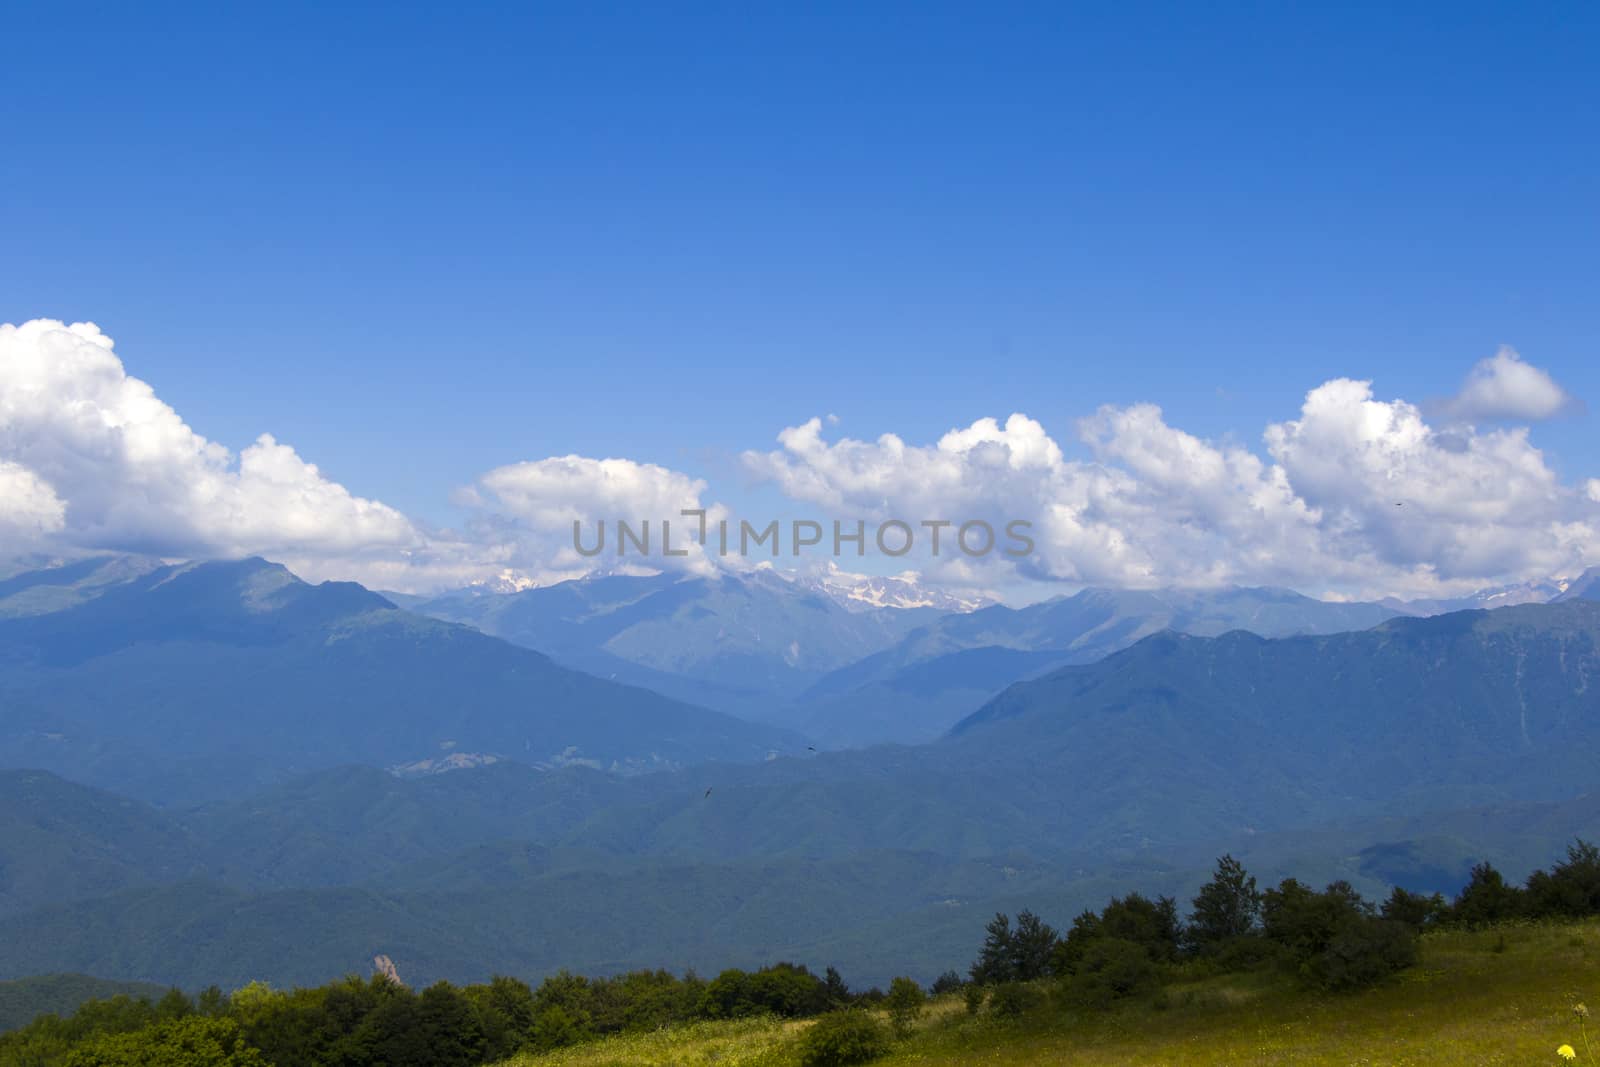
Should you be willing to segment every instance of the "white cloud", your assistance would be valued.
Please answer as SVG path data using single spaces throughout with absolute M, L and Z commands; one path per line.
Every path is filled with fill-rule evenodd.
M 487 472 L 471 487 L 458 495 L 458 502 L 481 509 L 480 531 L 493 529 L 506 548 L 510 566 L 548 581 L 601 569 L 613 571 L 633 567 L 669 567 L 706 573 L 712 565 L 699 541 L 699 518 L 681 516 L 684 510 L 705 510 L 708 525 L 728 517 L 725 509 L 705 502 L 706 482 L 657 465 L 616 458 L 599 459 L 570 455 L 507 465 Z M 618 522 L 625 522 L 640 537 L 648 522 L 650 554 L 645 558 L 630 541 L 627 557 L 618 553 Z M 600 555 L 586 556 L 575 545 L 574 522 L 581 524 L 581 546 L 591 551 L 601 544 L 599 523 L 604 523 L 604 542 Z M 670 524 L 671 548 L 686 556 L 663 556 L 663 522 Z
M 22 515 L 61 545 L 85 549 L 132 549 L 168 555 L 306 555 L 323 558 L 421 546 L 422 536 L 402 514 L 380 503 L 355 496 L 266 433 L 238 455 L 194 432 L 146 383 L 127 374 L 108 337 L 92 324 L 35 320 L 19 326 L 0 324 L 0 484 L 5 490 L 2 515 Z
M 818 418 L 781 431 L 775 450 L 743 453 L 743 468 L 822 520 L 985 521 L 998 531 L 1014 518 L 1029 522 L 1037 550 L 1028 559 L 969 558 L 950 548 L 930 559 L 927 532 L 918 533 L 919 550 L 895 564 L 917 566 L 930 581 L 968 588 L 1014 587 L 1019 578 L 1125 586 L 1271 584 L 1346 595 L 1441 595 L 1499 582 L 1574 573 L 1600 557 L 1600 478 L 1563 484 L 1523 427 L 1481 430 L 1464 421 L 1434 427 L 1412 403 L 1377 398 L 1368 382 L 1337 379 L 1310 390 L 1296 417 L 1265 427 L 1262 450 L 1205 440 L 1169 424 L 1154 405 L 1105 406 L 1076 423 L 1075 459 L 1034 417 L 982 418 L 920 446 L 889 432 L 871 441 L 823 436 L 834 420 Z M 0 549 L 14 554 L 41 549 L 142 551 L 171 556 L 268 555 L 311 579 L 353 578 L 375 587 L 417 592 L 473 582 L 550 582 L 598 570 L 743 568 L 759 561 L 711 555 L 690 537 L 689 508 L 738 525 L 703 480 L 652 463 L 571 455 L 495 467 L 457 495 L 472 517 L 462 531 L 429 530 L 380 502 L 358 497 L 268 433 L 238 453 L 199 436 L 144 382 L 128 375 L 107 337 L 92 325 L 39 321 L 0 327 Z M 1546 375 L 1506 350 L 1475 368 L 1450 415 L 1545 417 L 1573 403 Z M 650 558 L 616 555 L 616 521 L 652 522 Z M 585 557 L 573 546 L 573 520 L 583 522 L 586 545 L 602 518 L 609 528 L 606 553 Z M 659 553 L 662 519 L 674 520 L 673 543 L 690 554 L 666 559 Z
M 1568 413 L 1577 408 L 1577 402 L 1543 370 L 1522 360 L 1517 350 L 1503 345 L 1494 356 L 1484 359 L 1474 366 L 1458 394 L 1446 406 L 1447 413 L 1461 420 L 1495 420 L 1540 421 Z
M 9 541 L 28 546 L 64 528 L 65 507 L 52 487 L 37 477 L 31 470 L 11 461 L 0 459 L 0 535 Z
M 1499 581 L 1573 572 L 1600 554 L 1600 483 L 1564 486 L 1523 429 L 1437 431 L 1411 403 L 1375 399 L 1369 383 L 1335 379 L 1308 392 L 1298 418 L 1267 427 L 1265 458 L 1242 447 L 1219 445 L 1171 427 L 1155 405 L 1105 406 L 1077 426 L 1091 460 L 1070 460 L 1035 420 L 1015 414 L 1002 426 L 988 418 L 945 434 L 934 446 L 912 446 L 889 433 L 872 442 L 823 440 L 818 419 L 781 432 L 778 451 L 744 454 L 746 468 L 794 498 L 853 516 L 1031 521 L 1038 536 L 1038 554 L 1020 567 L 1026 574 L 1075 582 L 1120 585 L 1284 584 L 1316 592 L 1427 594 L 1462 590 Z M 1014 566 L 997 555 L 981 561 L 951 559 L 965 575 Z

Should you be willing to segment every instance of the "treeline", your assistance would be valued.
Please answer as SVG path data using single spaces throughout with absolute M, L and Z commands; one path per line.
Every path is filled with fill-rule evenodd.
M 86 1003 L 66 1018 L 46 1014 L 20 1030 L 0 1035 L 0 1067 L 198 1067 L 463 1067 L 496 1062 L 522 1051 L 547 1051 L 617 1032 L 648 1031 L 693 1021 L 767 1015 L 798 1018 L 884 998 L 879 990 L 853 994 L 834 968 L 819 977 L 802 966 L 781 963 L 755 971 L 727 970 L 710 980 L 651 970 L 596 980 L 562 972 L 534 987 L 508 976 L 461 988 L 442 981 L 417 993 L 385 977 L 349 978 L 320 987 L 276 991 L 256 982 L 229 995 L 214 987 L 193 999 L 174 989 L 158 1000 L 122 996 Z
M 1347 881 L 1336 881 L 1318 891 L 1291 877 L 1266 890 L 1231 855 L 1220 858 L 1211 879 L 1193 899 L 1185 922 L 1173 897 L 1149 898 L 1137 893 L 1112 899 L 1104 909 L 1080 914 L 1063 934 L 1027 910 L 1015 919 L 1000 913 L 988 924 L 981 952 L 969 970 L 968 1007 L 976 1012 L 986 1002 L 996 1014 L 1020 1014 L 1042 994 L 1029 983 L 1056 978 L 1071 999 L 1093 1004 L 1153 989 L 1169 977 L 1219 971 L 1277 968 L 1325 990 L 1349 990 L 1371 985 L 1417 961 L 1419 935 L 1430 928 L 1454 925 L 1474 926 L 1514 920 L 1569 919 L 1600 915 L 1600 848 L 1580 839 L 1568 848 L 1565 860 L 1531 875 L 1523 886 L 1511 885 L 1487 862 L 1473 867 L 1467 885 L 1452 899 L 1394 888 L 1381 905 L 1364 899 Z M 940 980 L 947 988 L 958 978 L 951 973 Z

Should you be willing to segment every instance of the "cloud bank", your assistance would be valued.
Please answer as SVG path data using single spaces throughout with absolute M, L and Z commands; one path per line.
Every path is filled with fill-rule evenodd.
M 1035 420 L 1015 414 L 1002 426 L 988 418 L 947 434 L 934 445 L 912 448 L 891 434 L 876 441 L 823 441 L 818 419 L 780 433 L 778 450 L 744 455 L 747 470 L 778 485 L 788 496 L 847 513 L 874 516 L 945 512 L 1026 518 L 1043 534 L 1029 576 L 1068 582 L 1125 586 L 1271 584 L 1374 595 L 1463 591 L 1496 582 L 1576 572 L 1600 555 L 1600 512 L 1593 480 L 1581 487 L 1562 485 L 1524 429 L 1432 428 L 1412 403 L 1377 399 L 1369 382 L 1338 379 L 1310 390 L 1297 418 L 1269 425 L 1263 435 L 1266 458 L 1238 446 L 1211 443 L 1169 425 L 1155 405 L 1104 406 L 1075 427 L 1090 459 L 1072 460 Z
M 130 550 L 170 556 L 233 556 L 258 553 L 305 559 L 338 559 L 421 546 L 422 537 L 407 517 L 381 503 L 355 496 L 266 433 L 238 454 L 195 433 L 144 381 L 128 375 L 109 338 L 94 325 L 35 320 L 17 326 L 0 324 L 0 530 L 19 530 L 61 548 Z
M 1504 349 L 1474 367 L 1439 426 L 1405 400 L 1379 398 L 1369 382 L 1337 378 L 1310 389 L 1295 416 L 1264 427 L 1257 448 L 1205 440 L 1171 425 L 1155 405 L 1105 406 L 1078 421 L 1061 440 L 1028 415 L 979 419 L 922 445 L 888 432 L 870 441 L 835 435 L 833 418 L 815 418 L 779 432 L 775 449 L 743 453 L 742 469 L 820 519 L 987 521 L 998 530 L 1015 518 L 1030 521 L 1037 551 L 1025 560 L 952 554 L 912 561 L 935 580 L 973 588 L 1030 580 L 1125 586 L 1267 584 L 1352 595 L 1441 595 L 1508 581 L 1575 573 L 1600 558 L 1600 478 L 1563 484 L 1522 425 L 1575 410 L 1578 403 L 1543 371 Z M 0 328 L 0 552 L 138 551 L 173 557 L 267 555 L 313 578 L 347 577 L 381 588 L 424 590 L 488 580 L 512 585 L 558 580 L 596 570 L 667 566 L 699 574 L 757 562 L 720 559 L 673 533 L 687 557 L 586 558 L 572 548 L 572 522 L 677 519 L 682 509 L 707 509 L 709 522 L 735 518 L 704 480 L 650 462 L 573 455 L 511 463 L 487 471 L 454 497 L 469 517 L 459 531 L 431 529 L 332 480 L 288 445 L 265 433 L 238 453 L 196 434 L 145 382 L 128 374 L 108 337 L 93 325 L 39 320 Z

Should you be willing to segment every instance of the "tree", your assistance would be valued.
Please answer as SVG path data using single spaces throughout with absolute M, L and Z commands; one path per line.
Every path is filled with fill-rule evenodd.
M 1529 877 L 1526 890 L 1526 903 L 1528 911 L 1537 916 L 1586 917 L 1600 912 L 1600 848 L 1580 838 L 1567 848 L 1567 860 L 1553 866 L 1550 872 L 1537 871 Z
M 1197 952 L 1206 953 L 1214 951 L 1230 940 L 1244 936 L 1255 930 L 1261 914 L 1262 895 L 1257 889 L 1256 879 L 1247 873 L 1241 864 L 1230 855 L 1223 855 L 1218 861 L 1212 878 L 1192 901 L 1192 912 L 1187 932 L 1187 942 Z
M 825 972 L 824 985 L 828 1002 L 832 1007 L 837 1008 L 847 1005 L 850 1000 L 850 991 L 846 982 L 836 968 L 829 966 Z
M 544 979 L 533 995 L 533 1025 L 531 1031 L 531 1042 L 537 1049 L 548 1050 L 579 1042 L 592 1036 L 593 990 L 587 978 L 563 970 Z
M 1469 881 L 1452 905 L 1451 914 L 1455 921 L 1470 924 L 1484 924 L 1498 922 L 1520 916 L 1524 910 L 1523 894 L 1519 889 L 1506 883 L 1502 875 L 1486 861 L 1472 867 Z
M 1012 977 L 1019 981 L 1030 981 L 1044 977 L 1050 973 L 1053 954 L 1059 941 L 1059 936 L 1056 930 L 1030 911 L 1024 910 L 1018 914 L 1015 931 L 1011 934 Z
M 1427 896 L 1395 887 L 1379 912 L 1384 919 L 1404 923 L 1419 932 L 1438 923 L 1448 915 L 1449 907 L 1440 893 Z
M 896 977 L 890 984 L 885 1003 L 896 1033 L 903 1037 L 908 1035 L 925 1008 L 926 996 L 921 987 L 909 977 Z
M 381 1063 L 386 1067 L 471 1067 L 482 1062 L 488 1044 L 480 1016 L 468 997 L 447 982 L 439 982 L 416 994 L 380 973 L 363 985 L 372 1007 L 340 1050 L 335 1062 Z M 280 1059 L 279 1063 L 308 1063 L 308 1059 Z
M 1151 960 L 1168 963 L 1176 958 L 1182 936 L 1175 900 L 1169 897 L 1161 897 L 1153 901 L 1137 892 L 1122 898 L 1114 898 L 1101 914 L 1098 929 L 1099 936 L 1132 942 L 1143 948 Z
M 1009 917 L 1003 913 L 999 913 L 985 926 L 986 936 L 978 958 L 971 967 L 969 973 L 973 982 L 982 985 L 993 985 L 1013 980 L 1015 976 L 1012 949 L 1012 934 Z
M 1052 958 L 1052 973 L 1063 976 L 1075 973 L 1090 945 L 1102 936 L 1101 920 L 1099 914 L 1087 909 L 1076 917 L 1065 938 L 1059 941 Z
M 492 1062 L 507 1059 L 522 1047 L 532 1030 L 534 1017 L 533 992 L 527 984 L 514 978 L 496 975 L 487 985 L 471 985 L 462 992 L 476 1012 L 486 1043 L 485 1058 Z
M 958 972 L 951 969 L 938 976 L 930 987 L 930 991 L 934 996 L 939 996 L 960 991 L 964 984 Z
M 1325 950 L 1342 927 L 1352 920 L 1371 917 L 1373 909 L 1346 881 L 1335 881 L 1319 894 L 1291 877 L 1263 894 L 1262 925 L 1267 938 L 1287 948 L 1295 959 L 1304 963 Z

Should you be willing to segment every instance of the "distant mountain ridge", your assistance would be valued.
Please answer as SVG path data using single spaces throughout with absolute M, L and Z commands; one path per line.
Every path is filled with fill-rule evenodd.
M 765 570 L 708 577 L 603 575 L 502 595 L 469 590 L 412 603 L 412 611 L 471 626 L 524 647 L 537 649 L 571 667 L 755 719 L 781 719 L 777 709 L 825 673 L 893 643 L 914 626 L 938 616 L 933 608 L 848 610 L 835 597 Z
M 937 598 L 911 576 L 880 578 L 847 574 L 834 566 L 822 577 L 781 576 L 772 570 L 718 579 L 683 579 L 672 575 L 596 577 L 508 595 L 474 590 L 414 604 L 417 611 L 483 628 L 516 643 L 544 650 L 571 666 L 803 732 L 826 747 L 928 742 L 1011 684 L 1063 665 L 1090 663 L 1164 629 L 1211 637 L 1235 628 L 1268 637 L 1363 630 L 1392 618 L 1536 602 L 1567 595 L 1568 582 L 1538 582 L 1483 591 L 1457 600 L 1346 602 L 1317 600 L 1285 589 L 1233 587 L 1207 590 L 1120 590 L 1095 587 L 1020 608 Z M 817 626 L 833 630 L 842 641 L 819 640 Z M 912 613 L 885 604 L 917 604 Z
M 1062 668 L 1007 690 L 938 741 L 624 777 L 576 767 L 545 772 L 508 762 L 406 781 L 370 768 L 332 768 L 185 813 L 164 813 L 32 772 L 0 777 L 0 810 L 24 813 L 0 824 L 0 877 L 24 889 L 0 924 L 0 974 L 78 968 L 117 977 L 307 980 L 390 952 L 408 975 L 479 978 L 491 969 L 596 971 L 645 963 L 712 966 L 804 953 L 871 974 L 884 945 L 915 944 L 939 965 L 998 907 L 1082 907 L 1109 890 L 1191 891 L 1218 852 L 1250 855 L 1253 870 L 1316 871 L 1378 887 L 1390 878 L 1448 886 L 1486 849 L 1514 858 L 1549 856 L 1570 834 L 1600 832 L 1600 811 L 1590 794 L 1600 736 L 1600 602 L 1580 600 L 1389 621 L 1364 631 L 1268 639 L 1235 630 L 1210 638 L 1161 631 L 1095 663 Z M 59 899 L 76 856 L 100 856 L 96 890 L 76 899 Z M 160 869 L 114 861 L 119 839 L 172 858 Z M 86 846 L 39 850 L 32 810 L 55 812 L 55 837 Z M 194 922 L 219 933 L 201 945 L 182 939 Z M 111 824 L 105 806 L 126 808 Z
M 61 571 L 14 577 L 0 591 L 0 611 L 26 594 L 37 608 L 41 590 L 51 589 L 60 609 L 0 616 L 0 765 L 44 767 L 83 781 L 151 797 L 202 797 L 302 771 L 354 761 L 389 766 L 447 757 L 454 752 L 500 755 L 552 766 L 579 761 L 630 772 L 718 759 L 756 759 L 800 745 L 796 736 L 558 666 L 545 656 L 465 628 L 401 611 L 386 599 L 353 583 L 304 584 L 279 565 L 251 560 L 160 566 L 84 589 L 99 571 Z
M 1093 588 L 1019 609 L 996 605 L 965 614 L 944 616 L 914 631 L 895 646 L 825 676 L 796 702 L 808 712 L 792 721 L 798 728 L 827 742 L 928 741 L 1011 684 L 1066 664 L 1093 662 L 1163 629 L 1210 636 L 1238 628 L 1269 637 L 1363 629 L 1395 616 L 1395 610 L 1376 604 L 1318 601 L 1287 590 L 1234 588 L 1211 591 L 1130 591 Z

